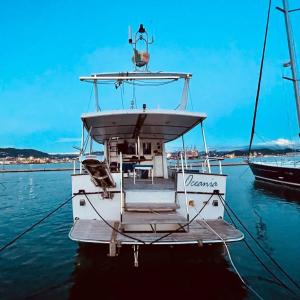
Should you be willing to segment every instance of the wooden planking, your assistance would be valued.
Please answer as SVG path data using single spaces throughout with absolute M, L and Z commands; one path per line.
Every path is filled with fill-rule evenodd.
M 78 219 L 74 224 L 69 234 L 71 239 L 78 240 L 82 240 L 100 242 L 100 241 L 105 242 L 110 242 L 112 235 L 112 231 L 113 231 L 108 225 L 101 221 L 97 220 L 84 220 Z M 115 222 L 107 222 L 113 227 Z
M 119 221 L 115 221 L 113 226 L 116 230 L 114 230 L 111 230 L 111 241 L 109 242 L 114 243 L 116 243 L 117 239 L 117 236 L 118 232 L 116 231 L 117 229 L 118 231 L 119 230 L 120 224 L 120 222 Z
M 77 220 L 70 232 L 70 238 L 77 241 L 85 241 L 97 243 L 110 243 L 113 236 L 115 242 L 129 244 L 134 244 L 138 242 L 115 231 L 103 222 L 98 220 Z M 159 243 L 168 244 L 174 244 L 199 243 L 197 242 L 207 243 L 222 242 L 216 234 L 211 231 L 203 221 L 193 221 L 189 227 L 189 232 L 174 232 L 170 235 L 162 239 Z M 243 239 L 243 234 L 225 221 L 223 220 L 206 220 L 207 224 L 214 230 L 226 241 L 237 241 Z M 151 232 L 147 233 L 143 232 L 138 232 L 134 233 L 130 232 L 128 235 L 145 242 L 146 243 L 150 243 L 166 235 L 166 233 L 158 232 L 159 233 Z M 114 226 L 115 222 L 109 222 L 110 226 Z
M 187 222 L 186 218 L 182 216 L 177 213 L 156 213 L 134 212 L 124 212 L 123 215 L 122 224 L 139 224 L 143 225 L 144 224 L 170 224 L 185 223 Z

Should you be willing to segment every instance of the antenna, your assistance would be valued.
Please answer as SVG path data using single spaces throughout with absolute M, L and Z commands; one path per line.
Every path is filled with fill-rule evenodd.
M 132 30 L 130 25 L 128 28 L 128 40 L 129 44 L 132 44 Z

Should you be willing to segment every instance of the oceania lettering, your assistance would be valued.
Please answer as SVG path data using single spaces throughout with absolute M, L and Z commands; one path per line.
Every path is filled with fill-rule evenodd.
M 186 178 L 185 183 L 185 184 L 188 188 L 188 186 L 203 187 L 217 187 L 218 185 L 219 184 L 215 181 L 209 181 L 211 182 L 203 181 L 198 181 L 193 179 L 193 175 L 190 175 Z

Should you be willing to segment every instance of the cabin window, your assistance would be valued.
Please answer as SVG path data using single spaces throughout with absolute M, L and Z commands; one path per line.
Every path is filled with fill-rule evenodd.
M 151 143 L 143 143 L 143 154 L 146 155 L 151 155 L 152 151 L 151 153 Z
M 125 140 L 124 143 L 116 145 L 118 146 L 118 153 L 122 152 L 124 154 L 131 155 L 135 154 L 135 143 L 130 143 Z

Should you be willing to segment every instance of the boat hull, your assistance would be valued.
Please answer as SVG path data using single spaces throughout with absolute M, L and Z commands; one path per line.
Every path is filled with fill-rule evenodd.
M 275 184 L 280 184 L 290 186 L 297 188 L 300 188 L 300 169 L 298 168 L 287 167 L 281 166 L 275 166 L 266 164 L 256 163 L 249 163 L 249 165 L 256 179 L 264 181 L 271 182 Z

